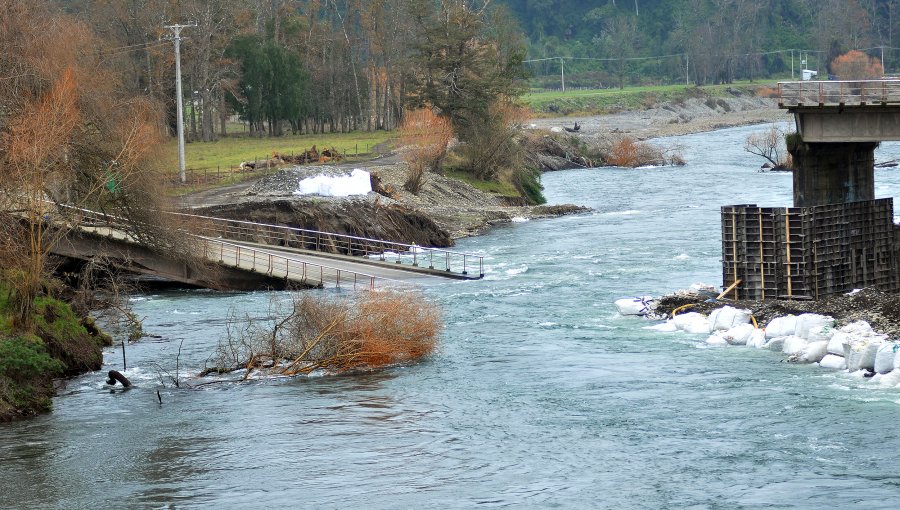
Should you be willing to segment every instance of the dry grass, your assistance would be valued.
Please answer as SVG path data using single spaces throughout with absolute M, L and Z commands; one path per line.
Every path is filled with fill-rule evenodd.
M 256 371 L 273 375 L 299 375 L 321 370 L 334 374 L 359 370 L 371 370 L 421 359 L 434 351 L 442 325 L 439 309 L 416 292 L 369 291 L 352 299 L 305 293 L 293 301 L 291 312 L 273 327 L 258 327 L 248 322 L 238 332 L 232 330 L 213 358 L 214 366 L 203 373 L 223 373 L 246 368 L 245 379 Z

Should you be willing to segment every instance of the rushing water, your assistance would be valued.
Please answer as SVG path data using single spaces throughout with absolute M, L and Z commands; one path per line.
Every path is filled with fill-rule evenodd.
M 791 175 L 755 172 L 760 161 L 742 150 L 743 138 L 759 126 L 679 137 L 689 164 L 684 168 L 568 171 L 544 175 L 549 201 L 591 205 L 594 213 L 510 225 L 460 243 L 460 248 L 485 253 L 490 274 L 484 281 L 438 283 L 424 290 L 443 307 L 447 327 L 438 353 L 426 362 L 373 374 L 217 385 L 201 390 L 162 388 L 157 370 L 172 372 L 179 347 L 181 371 L 197 370 L 223 333 L 230 313 L 267 317 L 271 295 L 170 292 L 136 297 L 135 306 L 148 331 L 163 337 L 127 347 L 129 374 L 140 386 L 132 391 L 110 393 L 100 372 L 79 377 L 59 394 L 52 414 L 29 421 L 0 426 L 0 508 L 164 507 L 169 506 L 360 508 L 471 507 L 477 505 L 522 508 L 897 508 L 900 497 L 896 452 L 900 450 L 900 389 L 887 389 L 857 377 L 783 362 L 780 353 L 742 348 L 708 349 L 697 345 L 703 338 L 642 331 L 643 319 L 618 317 L 612 302 L 619 297 L 667 292 L 697 282 L 721 284 L 719 206 L 729 204 L 790 205 Z M 879 170 L 876 174 L 878 197 L 900 196 L 900 170 Z M 105 355 L 110 368 L 121 368 L 121 352 L 112 349 Z M 900 146 L 880 148 L 880 160 L 900 157 Z

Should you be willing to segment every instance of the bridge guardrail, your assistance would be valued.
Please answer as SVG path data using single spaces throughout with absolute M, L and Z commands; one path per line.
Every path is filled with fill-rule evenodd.
M 802 106 L 849 105 L 868 105 L 893 104 L 900 103 L 900 80 L 863 80 L 859 81 L 814 81 L 778 82 L 778 97 L 779 105 L 783 107 Z
M 353 256 L 376 257 L 383 261 L 392 261 L 401 265 L 406 258 L 414 267 L 427 264 L 427 268 L 465 275 L 477 269 L 479 277 L 484 277 L 484 265 L 483 256 L 438 248 L 424 247 L 416 245 L 293 227 L 181 213 L 169 213 L 185 218 L 199 219 L 199 227 L 204 229 L 204 234 L 234 240 L 256 242 L 263 241 L 269 244 L 309 250 L 335 253 Z
M 295 259 L 261 250 L 187 232 L 186 234 L 197 240 L 202 246 L 204 259 L 216 260 L 220 263 L 253 270 L 272 277 L 279 277 L 308 283 L 318 278 L 319 284 L 323 286 L 332 282 L 338 289 L 343 284 L 348 286 L 351 281 L 354 289 L 364 285 L 371 289 L 376 288 L 376 280 L 391 281 L 390 279 L 368 274 Z M 73 210 L 80 216 L 79 223 L 85 220 L 96 223 L 95 227 L 108 228 L 110 236 L 116 230 L 122 233 L 123 240 L 129 238 L 121 228 L 127 223 L 122 219 L 108 214 L 56 203 L 57 206 Z

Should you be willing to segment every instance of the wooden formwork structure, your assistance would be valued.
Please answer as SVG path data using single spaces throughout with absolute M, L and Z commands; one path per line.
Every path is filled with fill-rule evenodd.
M 893 222 L 892 198 L 868 201 L 800 208 L 764 208 L 753 205 L 735 205 L 722 207 L 723 286 L 729 286 L 740 279 L 740 284 L 730 292 L 730 297 L 737 299 L 815 299 L 855 288 L 870 287 L 893 291 L 898 289 L 897 260 L 898 234 Z

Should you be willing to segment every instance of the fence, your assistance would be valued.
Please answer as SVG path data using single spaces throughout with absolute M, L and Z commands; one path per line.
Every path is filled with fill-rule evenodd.
M 869 286 L 892 291 L 898 288 L 896 249 L 900 246 L 895 240 L 892 198 L 879 200 L 801 208 L 761 208 L 754 205 L 735 205 L 722 207 L 723 282 L 726 287 L 741 279 L 731 297 L 743 299 L 816 299 L 832 294 Z

